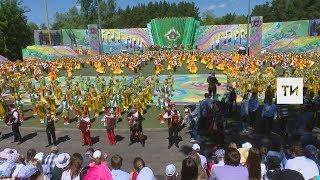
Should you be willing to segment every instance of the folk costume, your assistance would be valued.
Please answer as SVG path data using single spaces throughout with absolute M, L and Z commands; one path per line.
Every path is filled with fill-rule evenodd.
M 111 109 L 107 107 L 105 109 L 105 114 L 101 121 L 104 123 L 104 127 L 105 127 L 107 132 L 106 135 L 110 145 L 115 145 L 116 143 L 116 137 L 114 131 L 116 123 L 116 118 L 112 113 L 112 109 Z
M 134 143 L 135 141 L 139 141 L 142 145 L 144 148 L 145 143 L 145 137 L 143 133 L 142 124 L 143 117 L 142 116 L 136 109 L 134 109 L 130 111 L 128 115 L 128 122 L 130 126 L 130 133 L 131 131 L 130 138 L 130 145 Z
M 171 147 L 174 143 L 176 147 L 179 148 L 178 142 L 179 144 L 179 138 L 178 133 L 180 129 L 181 125 L 181 119 L 180 112 L 176 109 L 174 104 L 170 104 L 169 107 L 169 108 L 165 114 L 164 113 L 163 118 L 167 121 L 168 125 L 169 139 L 169 144 L 168 149 L 171 148 Z
M 20 116 L 18 110 L 13 106 L 15 105 L 10 105 L 10 111 L 7 115 L 5 122 L 8 125 L 12 127 L 12 132 L 14 137 L 14 141 L 12 142 L 18 142 L 19 144 L 22 143 L 22 137 L 20 133 L 19 127 L 21 126 Z
M 57 145 L 57 143 L 55 131 L 55 118 L 52 114 L 48 114 L 45 121 L 46 128 L 46 132 L 48 140 L 48 146 L 51 146 L 53 141 L 53 145 Z
M 79 122 L 78 128 L 80 129 L 83 141 L 83 145 L 87 145 L 92 146 L 92 141 L 90 131 L 91 123 L 87 113 L 84 113 Z

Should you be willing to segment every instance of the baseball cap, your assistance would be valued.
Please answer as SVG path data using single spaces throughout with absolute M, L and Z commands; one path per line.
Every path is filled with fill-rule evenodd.
M 200 145 L 196 143 L 194 145 L 193 143 L 192 149 L 196 151 L 200 150 Z
M 174 176 L 174 175 L 176 171 L 176 167 L 172 164 L 168 165 L 166 167 L 166 176 L 170 176 L 168 177 Z
M 96 150 L 93 154 L 93 158 L 101 158 L 102 153 L 101 152 L 100 150 Z

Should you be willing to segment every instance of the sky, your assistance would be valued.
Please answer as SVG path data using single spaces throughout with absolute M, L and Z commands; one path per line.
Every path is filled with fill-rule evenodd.
M 238 14 L 247 14 L 248 10 L 248 0 L 166 0 L 169 2 L 177 2 L 183 1 L 194 2 L 199 8 L 201 13 L 208 10 L 213 12 L 217 16 L 222 16 L 230 12 L 234 12 Z M 29 9 L 29 12 L 26 14 L 29 22 L 33 22 L 39 24 L 45 22 L 45 11 L 44 0 L 23 0 L 23 5 Z M 76 0 L 47 0 L 48 4 L 49 21 L 52 22 L 54 21 L 54 14 L 57 12 L 66 12 L 70 8 L 78 5 Z M 124 8 L 129 5 L 129 6 L 133 6 L 140 3 L 147 3 L 153 1 L 160 1 L 158 0 L 117 0 L 118 7 Z M 251 5 L 252 9 L 255 5 L 264 3 L 269 0 L 251 0 Z

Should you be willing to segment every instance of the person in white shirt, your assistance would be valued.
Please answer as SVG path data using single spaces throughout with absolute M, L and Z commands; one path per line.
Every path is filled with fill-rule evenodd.
M 309 179 L 316 178 L 316 176 L 319 176 L 319 170 L 316 164 L 313 160 L 309 159 L 304 156 L 304 150 L 300 142 L 299 142 L 295 144 L 290 148 L 295 158 L 288 160 L 285 166 L 285 170 L 286 169 L 294 170 L 299 172 L 303 175 L 304 179 Z
M 79 177 L 81 169 L 82 169 L 83 157 L 78 153 L 74 153 L 70 159 L 70 161 L 69 168 L 62 173 L 61 180 L 80 180 L 80 177 Z
M 130 174 L 121 170 L 122 162 L 122 157 L 116 154 L 111 157 L 111 165 L 112 169 L 111 173 L 113 178 L 113 180 L 130 180 Z
M 197 153 L 200 158 L 201 162 L 201 165 L 206 171 L 207 167 L 207 161 L 206 157 L 202 155 L 198 152 L 200 152 L 200 145 L 198 144 L 194 144 L 192 147 L 193 151 L 197 152 Z

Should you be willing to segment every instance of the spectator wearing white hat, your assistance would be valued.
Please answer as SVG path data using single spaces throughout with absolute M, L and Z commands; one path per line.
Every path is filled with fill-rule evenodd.
M 247 142 L 241 145 L 243 146 L 240 148 L 238 148 L 238 150 L 241 156 L 240 162 L 243 166 L 246 162 L 249 154 L 250 147 L 251 149 L 252 147 L 251 143 Z
M 201 166 L 204 167 L 202 168 L 206 170 L 207 168 L 207 161 L 206 157 L 200 154 L 200 145 L 196 143 L 195 145 L 194 143 L 192 147 L 193 151 L 197 152 L 198 156 L 199 156 L 201 161 Z
M 155 176 L 154 175 L 152 170 L 148 167 L 143 167 L 145 168 L 142 168 L 137 177 L 137 180 L 156 180 Z
M 39 167 L 38 167 L 40 172 L 43 174 L 45 180 L 48 179 L 48 180 L 52 177 L 50 173 L 51 172 L 50 167 L 49 165 L 45 164 L 43 164 L 45 155 L 43 154 L 45 153 L 40 152 L 36 154 L 34 158 L 38 163 Z
M 52 175 L 53 179 L 58 180 L 60 180 L 63 172 L 68 165 L 69 165 L 70 161 L 70 155 L 66 153 L 62 153 L 58 155 L 57 158 L 54 159 L 55 165 L 55 166 L 52 171 Z
M 166 174 L 167 180 L 176 180 L 177 178 L 176 167 L 172 164 L 170 164 L 166 166 Z
M 122 162 L 122 157 L 116 154 L 111 157 L 111 165 L 112 169 L 111 173 L 112 173 L 113 180 L 130 180 L 130 174 L 121 170 Z

